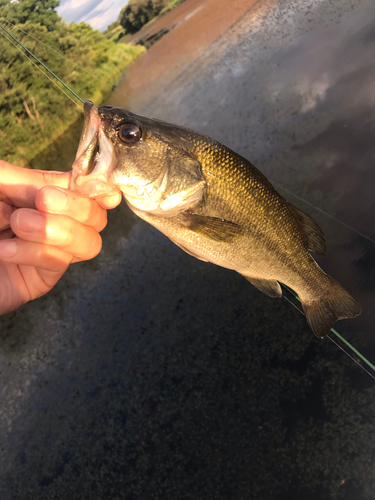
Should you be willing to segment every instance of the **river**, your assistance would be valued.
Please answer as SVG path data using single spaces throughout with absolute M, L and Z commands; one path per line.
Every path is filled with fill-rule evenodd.
M 374 498 L 375 396 L 374 381 L 330 341 L 317 340 L 307 326 L 304 317 L 286 301 L 266 298 L 238 274 L 194 259 L 134 215 L 123 205 L 110 212 L 101 255 L 92 262 L 74 265 L 50 294 L 1 319 L 0 352 L 2 385 L 0 483 L 3 500 L 23 498 L 52 499 L 56 498 L 286 500 L 369 500 Z M 375 223 L 374 114 L 375 39 L 374 4 L 368 0 L 335 2 L 296 0 L 269 2 L 185 1 L 182 20 L 126 72 L 109 103 L 197 130 L 219 140 L 253 162 L 289 201 L 315 218 L 327 236 L 328 256 L 317 259 L 324 270 L 341 282 L 360 302 L 364 310 L 359 318 L 339 322 L 336 329 L 370 359 L 374 360 Z M 34 166 L 69 170 L 82 127 L 78 123 L 62 141 L 37 159 Z

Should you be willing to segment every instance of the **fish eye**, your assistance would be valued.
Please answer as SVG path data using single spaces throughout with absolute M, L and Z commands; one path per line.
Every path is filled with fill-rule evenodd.
M 139 127 L 137 125 L 127 123 L 129 124 L 123 124 L 121 125 L 119 130 L 119 134 L 118 134 L 121 141 L 127 143 L 133 143 L 138 142 L 141 138 L 141 131 Z

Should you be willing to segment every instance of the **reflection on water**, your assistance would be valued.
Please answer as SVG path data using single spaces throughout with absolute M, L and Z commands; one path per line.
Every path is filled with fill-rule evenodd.
M 36 156 L 30 163 L 31 168 L 38 169 L 65 171 L 70 171 L 72 168 L 72 164 L 75 158 L 79 141 L 81 135 L 83 124 L 83 112 L 82 116 L 59 138 L 47 148 Z
M 273 59 L 279 68 L 270 87 L 282 100 L 284 93 L 290 93 L 300 101 L 300 111 L 293 119 L 294 123 L 283 123 L 282 127 L 290 133 L 294 133 L 295 143 L 289 145 L 289 152 L 283 157 L 283 164 L 287 166 L 289 158 L 296 167 L 294 179 L 273 171 L 272 177 L 295 193 L 295 183 L 301 184 L 304 180 L 303 197 L 344 223 L 346 228 L 328 219 L 322 221 L 329 243 L 329 254 L 327 259 L 319 259 L 325 269 L 345 284 L 363 305 L 363 315 L 355 321 L 348 321 L 346 328 L 364 332 L 373 345 L 372 333 L 375 316 L 373 308 L 375 287 L 375 273 L 373 265 L 375 257 L 375 199 L 374 195 L 375 177 L 374 161 L 375 155 L 375 94 L 373 82 L 375 77 L 375 16 L 361 13 L 350 23 L 345 21 L 335 29 L 301 37 L 290 47 L 279 52 Z M 298 126 L 305 121 L 312 124 L 312 131 L 304 136 L 298 133 Z
M 372 162 L 375 155 L 375 95 L 373 83 L 375 76 L 375 23 L 372 16 L 362 12 L 346 18 L 335 28 L 297 37 L 293 43 L 275 52 L 270 51 L 254 73 L 250 57 L 232 49 L 233 61 L 227 78 L 220 63 L 212 62 L 195 79 L 189 94 L 189 87 L 176 89 L 164 99 L 162 92 L 159 100 L 141 109 L 136 107 L 147 99 L 147 92 L 154 94 L 155 90 L 147 78 L 142 80 L 141 90 L 132 87 L 132 95 L 128 97 L 115 93 L 108 101 L 133 108 L 137 111 L 196 128 L 225 143 L 253 161 L 258 155 L 261 159 L 256 163 L 278 187 L 283 195 L 302 209 L 314 216 L 326 233 L 329 251 L 328 257 L 317 259 L 324 269 L 338 279 L 363 305 L 362 317 L 345 322 L 345 331 L 369 332 L 375 317 L 372 306 L 375 284 L 373 264 L 375 251 L 375 199 L 374 195 L 375 173 Z M 69 170 L 74 158 L 82 124 L 80 119 L 63 137 L 33 161 L 33 168 L 50 168 L 56 170 Z M 162 64 L 166 56 L 160 47 L 146 55 L 150 65 Z M 130 82 L 144 75 L 144 62 L 138 60 L 131 72 Z M 120 91 L 130 90 L 126 73 L 119 86 Z M 174 82 L 175 69 L 172 64 L 164 76 Z M 212 99 L 212 85 L 206 85 L 205 76 L 218 83 Z M 235 77 L 238 91 L 234 94 L 227 91 L 234 84 L 226 80 Z M 196 1 L 192 13 L 198 15 L 205 3 L 196 8 Z M 248 139 L 257 134 L 257 144 Z M 230 126 L 237 123 L 236 115 L 240 117 L 239 127 Z M 249 79 L 249 73 L 258 75 L 254 80 Z M 168 57 L 177 57 L 169 52 Z M 183 36 L 177 31 L 177 38 Z
M 318 341 L 309 330 L 303 317 L 283 300 L 273 300 L 261 294 L 236 273 L 195 260 L 121 206 L 110 213 L 101 256 L 87 263 L 74 265 L 49 295 L 0 320 L 1 391 L 0 422 L 1 433 L 0 488 L 2 498 L 88 498 L 167 499 L 368 500 L 374 499 L 375 395 L 373 381 L 330 343 Z M 214 137 L 253 161 L 269 178 L 289 190 L 281 193 L 317 220 L 327 235 L 329 254 L 318 261 L 359 299 L 364 309 L 360 318 L 338 323 L 338 330 L 374 360 L 374 244 L 347 226 L 374 239 L 374 118 L 374 14 L 355 6 L 371 4 L 366 0 L 332 2 L 280 0 L 259 24 L 250 14 L 195 57 L 185 57 L 185 45 L 166 46 L 167 39 L 178 35 L 179 26 L 162 39 L 132 68 L 132 81 L 138 81 L 141 95 L 133 88 L 129 105 L 133 110 L 199 130 Z M 55 168 L 69 161 L 63 157 L 70 139 L 72 160 L 81 130 L 79 126 L 56 152 L 57 158 L 46 152 L 47 165 Z M 203 8 L 183 25 L 197 17 L 200 23 L 190 33 L 204 38 L 208 12 Z M 165 88 L 154 89 L 154 73 L 143 66 L 145 61 L 162 73 Z M 234 17 L 231 1 L 216 0 L 226 15 Z M 314 209 L 310 204 L 343 221 L 344 225 Z M 236 0 L 235 4 L 245 10 L 246 0 Z
M 375 128 L 375 92 L 373 84 L 375 76 L 375 22 L 364 16 L 359 16 L 358 22 L 349 28 L 345 23 L 335 30 L 303 37 L 290 48 L 277 54 L 274 59 L 278 66 L 277 78 L 279 95 L 288 86 L 292 86 L 293 92 L 301 98 L 300 120 L 310 120 L 311 115 L 322 122 L 311 138 L 302 142 L 296 136 L 296 143 L 293 147 L 300 159 L 314 158 L 314 181 L 309 184 L 309 192 L 318 191 L 325 197 L 334 198 L 335 204 L 331 206 L 331 213 L 375 240 L 375 201 L 372 194 L 375 178 L 375 170 L 372 166 L 375 150 L 374 136 Z
M 282 194 L 317 220 L 325 232 L 329 250 L 328 257 L 317 259 L 324 269 L 339 280 L 363 305 L 362 317 L 339 324 L 342 331 L 371 336 L 375 315 L 372 305 L 375 288 L 374 271 L 364 270 L 363 262 L 371 262 L 375 249 L 375 200 L 374 196 L 375 172 L 373 161 L 375 150 L 375 94 L 373 85 L 375 74 L 375 34 L 374 10 L 344 14 L 337 26 L 319 29 L 295 38 L 293 42 L 275 50 L 271 42 L 256 51 L 251 50 L 252 43 L 256 46 L 258 33 L 256 29 L 252 36 L 254 40 L 233 48 L 229 44 L 226 51 L 219 45 L 221 53 L 225 53 L 225 64 L 212 58 L 204 67 L 199 58 L 177 77 L 172 70 L 167 93 L 159 92 L 157 101 L 149 102 L 148 98 L 155 93 L 151 85 L 147 90 L 147 77 L 142 80 L 142 93 L 133 87 L 130 106 L 143 113 L 194 128 L 222 142 L 251 160 L 279 187 Z M 130 76 L 131 82 L 144 75 L 142 68 L 136 64 Z M 152 64 L 156 64 L 164 56 L 155 52 Z M 185 73 L 195 78 L 190 84 L 183 81 Z M 218 46 L 214 44 L 208 52 L 214 54 Z M 143 102 L 149 103 L 139 109 Z

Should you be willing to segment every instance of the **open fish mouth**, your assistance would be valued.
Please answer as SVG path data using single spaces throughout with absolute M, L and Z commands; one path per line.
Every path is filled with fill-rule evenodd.
M 160 204 L 161 189 L 167 178 L 167 165 L 152 179 L 139 178 L 136 172 L 130 173 L 130 177 L 117 169 L 119 161 L 112 140 L 108 138 L 104 131 L 105 113 L 100 113 L 101 108 L 96 107 L 91 101 L 85 100 L 84 105 L 84 125 L 75 160 L 72 166 L 73 170 L 70 185 L 70 189 L 81 193 L 91 198 L 96 198 L 122 192 L 128 201 L 136 205 L 139 199 L 146 200 L 143 204 L 148 210 L 153 210 Z
M 73 169 L 70 186 L 71 190 L 77 191 L 91 198 L 113 194 L 119 191 L 118 187 L 110 182 L 109 176 L 115 167 L 116 159 L 112 143 L 105 135 L 101 127 L 101 122 L 97 107 L 90 101 L 86 100 L 84 103 L 84 125 L 75 160 L 72 167 Z

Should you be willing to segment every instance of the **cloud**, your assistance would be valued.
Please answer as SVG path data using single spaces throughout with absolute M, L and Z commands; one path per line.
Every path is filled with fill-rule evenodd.
M 374 65 L 375 30 L 374 16 L 375 10 L 372 9 L 373 16 L 360 12 L 357 16 L 356 22 L 349 26 L 343 23 L 335 29 L 305 35 L 296 40 L 294 44 L 278 52 L 273 59 L 275 70 L 267 83 L 271 98 L 275 100 L 282 91 L 289 87 L 299 98 L 301 105 L 301 112 L 307 113 L 325 106 L 330 103 L 340 107 L 340 112 L 343 117 L 361 105 L 366 106 L 375 105 L 375 93 L 372 79 L 360 80 L 361 76 L 372 73 Z
M 120 10 L 127 4 L 127 0 L 63 0 L 57 10 L 59 15 L 69 23 L 73 21 L 77 23 L 83 21 L 88 23 L 94 28 L 102 31 L 111 23 L 115 21 L 118 17 Z

